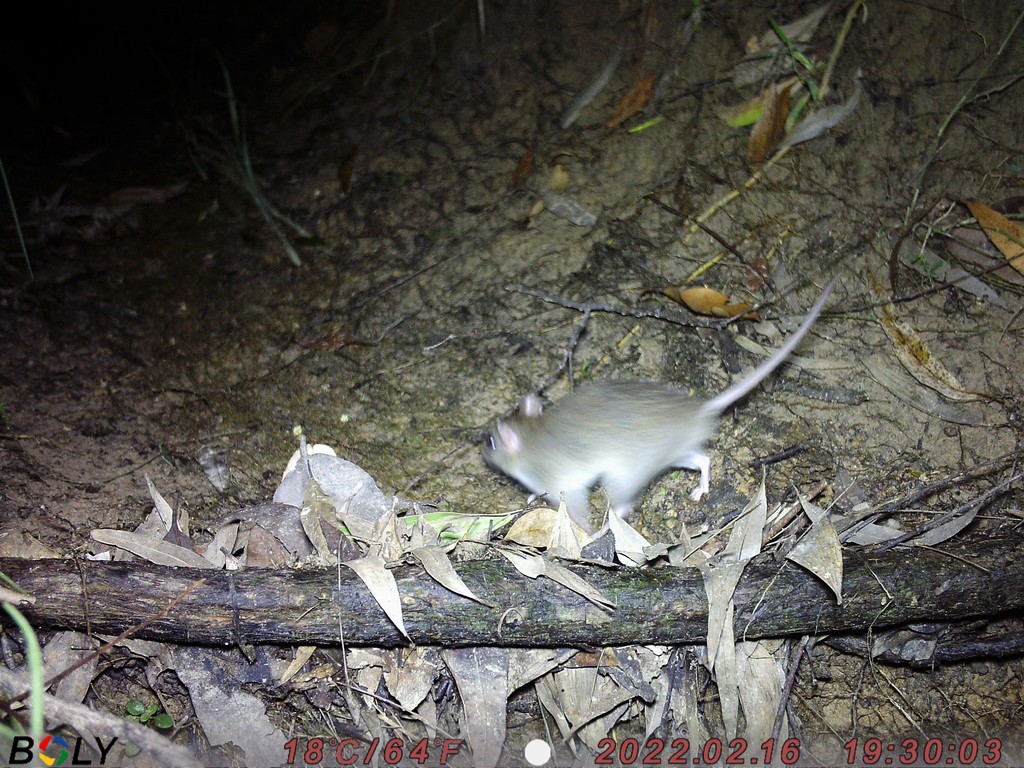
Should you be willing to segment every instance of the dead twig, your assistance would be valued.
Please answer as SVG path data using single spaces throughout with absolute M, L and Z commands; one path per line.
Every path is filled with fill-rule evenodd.
M 875 551 L 884 552 L 893 548 L 928 531 L 935 529 L 946 523 L 963 515 L 978 511 L 983 507 L 1008 491 L 1011 485 L 1024 477 L 1024 472 L 1018 472 L 981 495 L 908 532 L 886 542 L 877 547 Z
M 641 318 L 649 317 L 685 327 L 692 327 L 720 329 L 728 325 L 728 320 L 707 320 L 700 318 L 684 317 L 674 312 L 667 312 L 660 308 L 631 308 L 619 305 L 590 302 L 579 302 L 544 291 L 523 286 L 513 285 L 506 289 L 512 292 L 522 293 L 556 305 L 582 312 L 588 315 L 595 312 L 615 314 L 626 317 Z
M 558 367 L 541 386 L 538 390 L 542 392 L 555 381 L 562 371 L 568 369 L 568 379 L 571 383 L 573 379 L 572 363 L 574 351 L 587 327 L 591 314 L 590 310 L 584 310 L 583 315 L 566 347 L 561 364 Z

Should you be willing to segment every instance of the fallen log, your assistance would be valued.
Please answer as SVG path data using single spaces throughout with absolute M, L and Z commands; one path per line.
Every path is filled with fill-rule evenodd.
M 391 647 L 408 644 L 350 568 L 213 571 L 158 566 L 144 562 L 105 562 L 0 558 L 0 570 L 37 599 L 22 610 L 36 628 L 116 635 L 160 613 L 185 591 L 202 579 L 169 613 L 141 629 L 135 637 L 186 644 L 299 644 L 328 645 L 346 644 Z M 616 605 L 614 611 L 602 608 L 545 578 L 527 579 L 503 559 L 455 562 L 455 568 L 472 591 L 494 607 L 488 607 L 449 592 L 414 565 L 393 568 L 401 597 L 405 625 L 412 642 L 423 645 L 541 647 L 703 643 L 706 639 L 708 602 L 700 571 L 667 567 L 621 568 L 575 565 L 569 567 Z M 735 635 L 739 639 L 860 631 L 908 624 L 1000 615 L 1024 608 L 1024 532 L 1008 529 L 963 535 L 939 548 L 910 548 L 877 554 L 844 550 L 843 603 L 803 568 L 762 554 L 748 564 L 735 593 Z

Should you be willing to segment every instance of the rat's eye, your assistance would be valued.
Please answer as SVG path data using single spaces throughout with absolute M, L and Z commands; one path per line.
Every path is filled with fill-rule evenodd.
M 488 449 L 491 451 L 496 451 L 496 446 L 495 441 L 493 435 L 488 435 L 487 441 L 488 445 Z

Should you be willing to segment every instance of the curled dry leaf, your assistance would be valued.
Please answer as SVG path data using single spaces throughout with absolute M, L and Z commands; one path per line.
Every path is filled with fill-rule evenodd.
M 582 546 L 590 536 L 569 516 L 563 500 L 557 510 L 549 507 L 539 507 L 529 510 L 516 520 L 505 535 L 503 539 L 530 547 L 549 550 L 550 554 L 564 559 L 575 560 L 580 558 Z
M 657 76 L 651 75 L 636 82 L 623 97 L 615 112 L 605 125 L 608 130 L 613 130 L 617 128 L 628 119 L 639 112 L 644 108 L 651 97 Z
M 209 569 L 216 569 L 215 565 L 190 549 L 168 542 L 129 532 L 109 529 L 96 529 L 91 532 L 91 537 L 100 543 L 126 550 L 150 562 L 160 565 Z
M 785 135 L 790 108 L 789 103 L 789 88 L 777 84 L 766 90 L 765 97 L 765 108 L 752 130 L 748 146 L 748 164 L 755 169 L 763 164 L 780 143 Z
M 431 692 L 431 687 L 440 665 L 437 649 L 432 648 L 416 647 L 395 650 L 390 659 L 391 663 L 384 668 L 384 677 L 388 690 L 405 712 L 413 712 Z
M 650 559 L 644 554 L 651 545 L 645 538 L 620 516 L 612 512 L 608 518 L 609 527 L 614 537 L 616 554 L 620 562 L 627 567 L 638 567 L 643 565 Z
M 298 674 L 318 649 L 316 646 L 300 646 L 294 650 L 294 657 L 280 677 L 277 682 L 282 685 L 288 682 Z
M 174 512 L 169 504 L 158 491 L 146 472 L 144 476 L 153 503 L 165 533 L 169 532 L 173 526 L 174 518 Z M 185 523 L 187 532 L 187 517 Z
M 530 578 L 544 576 L 573 591 L 598 606 L 607 609 L 614 609 L 615 605 L 582 578 L 573 572 L 541 556 L 528 554 L 504 548 L 499 550 L 519 572 Z
M 391 500 L 380 491 L 372 477 L 356 465 L 336 456 L 330 447 L 321 445 L 306 446 L 303 441 L 301 449 L 294 454 L 274 495 L 274 501 L 301 508 L 305 503 L 305 490 L 311 479 L 316 479 L 323 491 L 330 496 L 352 533 L 359 537 L 368 538 L 373 526 L 392 506 Z M 353 517 L 363 522 L 363 530 L 356 531 L 353 527 Z
M 836 529 L 827 517 L 823 517 L 812 524 L 808 531 L 786 556 L 787 559 L 803 567 L 819 579 L 835 593 L 837 604 L 842 605 L 842 586 L 843 564 L 840 540 Z
M 665 296 L 685 306 L 699 314 L 723 318 L 729 318 L 744 315 L 748 319 L 759 319 L 758 313 L 750 312 L 751 307 L 748 303 L 730 304 L 728 296 L 708 287 L 694 287 L 682 289 L 677 287 L 670 287 L 661 291 Z
M 331 497 L 326 494 L 315 479 L 311 479 L 307 486 L 303 504 L 299 514 L 299 521 L 306 537 L 321 560 L 328 565 L 338 562 L 334 554 L 337 549 L 338 539 L 336 508 Z M 329 530 L 332 535 L 332 542 L 326 537 Z

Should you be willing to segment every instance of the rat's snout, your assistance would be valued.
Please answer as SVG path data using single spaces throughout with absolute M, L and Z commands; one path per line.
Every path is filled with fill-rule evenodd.
M 496 444 L 494 434 L 489 431 L 486 435 L 484 442 L 483 451 L 485 459 L 488 460 L 496 449 Z

